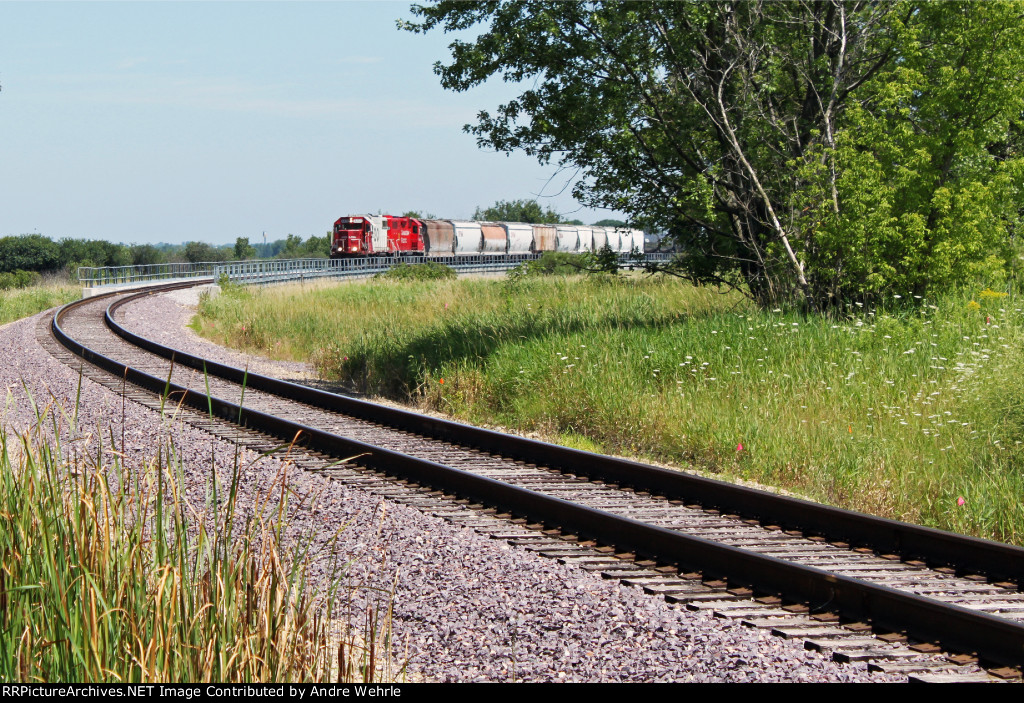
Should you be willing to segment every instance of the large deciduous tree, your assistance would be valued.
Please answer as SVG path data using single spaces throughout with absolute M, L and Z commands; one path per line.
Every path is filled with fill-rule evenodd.
M 573 194 L 588 205 L 626 211 L 635 223 L 669 231 L 683 248 L 673 270 L 696 281 L 731 284 L 765 305 L 791 301 L 816 310 L 891 293 L 919 293 L 980 274 L 997 274 L 1008 258 L 1008 242 L 1020 213 L 1021 159 L 1012 136 L 1024 110 L 1022 5 L 1013 3 L 821 2 L 462 2 L 446 0 L 411 8 L 418 21 L 404 24 L 413 31 L 481 29 L 475 40 L 451 43 L 452 62 L 435 66 L 444 87 L 462 92 L 496 75 L 524 86 L 521 95 L 467 126 L 482 146 L 525 153 L 581 172 Z

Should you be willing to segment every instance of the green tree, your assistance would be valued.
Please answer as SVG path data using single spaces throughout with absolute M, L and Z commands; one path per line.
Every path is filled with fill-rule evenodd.
M 110 242 L 105 240 L 91 240 L 64 238 L 58 242 L 60 266 L 66 268 L 70 266 L 73 268 L 79 265 L 106 266 L 125 266 L 132 264 L 132 257 L 130 249 L 124 245 Z
M 132 265 L 150 265 L 164 263 L 166 260 L 166 255 L 162 250 L 151 244 L 136 244 L 129 247 Z
M 329 232 L 322 236 L 311 235 L 305 242 L 299 235 L 289 234 L 283 242 L 283 246 L 277 255 L 277 258 L 289 259 L 294 258 L 326 258 L 329 254 L 331 233 Z
M 499 201 L 489 208 L 484 209 L 477 207 L 472 217 L 475 221 L 521 222 L 533 224 L 552 223 L 563 223 L 563 218 L 549 207 L 545 209 L 535 200 L 522 199 L 511 201 Z
M 444 87 L 462 92 L 496 75 L 525 87 L 519 96 L 467 126 L 480 145 L 508 152 L 517 150 L 580 173 L 573 194 L 585 204 L 625 212 L 637 226 L 670 233 L 683 250 L 670 269 L 695 281 L 733 285 L 765 306 L 789 301 L 820 310 L 854 299 L 923 291 L 982 273 L 994 275 L 1006 264 L 1005 240 L 1019 216 L 1022 169 L 1019 154 L 998 154 L 1024 110 L 1024 27 L 1019 3 L 840 2 L 546 2 L 539 0 L 467 3 L 444 0 L 411 8 L 418 21 L 404 24 L 413 31 L 481 29 L 475 41 L 453 41 L 451 63 L 435 66 Z
M 874 291 L 919 295 L 976 277 L 999 280 L 1013 255 L 1009 241 L 1021 215 L 1024 160 L 1012 144 L 1013 135 L 1019 132 L 1024 101 L 1024 37 L 1021 5 L 932 3 L 918 5 L 901 44 L 900 59 L 888 65 L 860 90 L 860 100 L 850 105 L 830 155 L 837 175 L 825 178 L 820 167 L 806 161 L 798 171 L 806 186 L 793 200 L 814 226 L 814 248 L 807 249 L 807 261 L 819 293 L 845 299 L 870 296 Z
M 255 247 L 251 246 L 247 237 L 237 237 L 234 247 L 234 256 L 236 260 L 244 260 L 252 258 L 256 255 L 256 251 Z
M 19 236 L 11 236 L 0 238 L 0 272 L 14 272 L 19 270 L 30 271 L 40 271 L 53 270 L 60 267 L 60 248 L 48 237 L 38 234 L 26 234 Z
M 227 260 L 228 256 L 224 249 L 216 247 L 204 242 L 191 241 L 185 243 L 183 253 L 185 260 L 191 263 L 210 262 L 218 262 Z
M 316 258 L 325 258 L 329 256 L 330 252 L 330 244 L 332 233 L 328 231 L 323 236 L 312 235 L 307 239 L 304 245 L 305 256 Z

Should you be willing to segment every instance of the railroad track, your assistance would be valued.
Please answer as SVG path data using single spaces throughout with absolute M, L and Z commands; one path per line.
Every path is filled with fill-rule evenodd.
M 904 673 L 919 680 L 1019 680 L 1024 653 L 1024 549 L 864 515 L 623 460 L 560 447 L 389 408 L 254 374 L 166 348 L 125 330 L 118 322 L 123 305 L 166 288 L 82 300 L 60 309 L 38 337 L 59 359 L 81 366 L 90 377 L 157 410 L 169 403 L 185 409 L 185 420 L 219 436 L 262 450 L 296 439 L 298 466 L 416 507 L 546 556 L 590 570 L 695 610 L 705 610 L 796 639 L 841 661 L 869 661 L 871 669 Z

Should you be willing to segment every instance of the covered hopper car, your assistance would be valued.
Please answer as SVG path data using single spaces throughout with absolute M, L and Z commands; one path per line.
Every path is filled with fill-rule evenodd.
M 334 224 L 330 254 L 331 258 L 378 256 L 410 256 L 443 257 L 476 254 L 530 254 L 552 251 L 580 253 L 599 250 L 607 245 L 615 252 L 627 254 L 635 250 L 644 252 L 644 233 L 639 230 L 626 228 L 566 225 L 422 219 L 384 215 L 358 215 L 339 218 Z

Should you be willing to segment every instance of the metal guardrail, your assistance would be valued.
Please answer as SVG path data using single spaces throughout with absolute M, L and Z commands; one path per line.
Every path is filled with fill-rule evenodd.
M 222 262 L 199 262 L 195 263 L 175 263 L 106 267 L 78 267 L 77 272 L 78 281 L 83 287 L 89 288 L 166 281 L 213 276 L 213 269 Z
M 263 284 L 330 277 L 351 277 L 368 276 L 385 271 L 399 263 L 414 264 L 437 262 L 463 272 L 494 272 L 510 269 L 524 262 L 537 259 L 539 255 L 529 254 L 495 255 L 477 254 L 445 257 L 398 257 L 390 256 L 332 259 L 320 258 L 298 259 L 266 259 L 226 262 L 179 263 L 113 267 L 78 267 L 78 278 L 84 289 L 183 280 L 193 278 L 213 278 L 216 282 L 226 275 L 231 282 L 241 284 Z M 650 253 L 644 256 L 647 261 L 667 260 L 670 254 Z M 622 255 L 621 260 L 624 265 L 636 262 L 627 255 Z
M 400 263 L 414 265 L 430 262 L 440 263 L 465 272 L 473 271 L 482 272 L 506 270 L 537 257 L 533 255 L 469 255 L 445 257 L 413 257 L 397 258 L 392 256 L 370 257 L 351 259 L 323 259 L 232 262 L 216 267 L 214 271 L 215 280 L 221 280 L 221 276 L 226 276 L 232 283 L 247 284 L 262 284 L 329 277 L 357 277 L 368 276 L 385 271 Z

